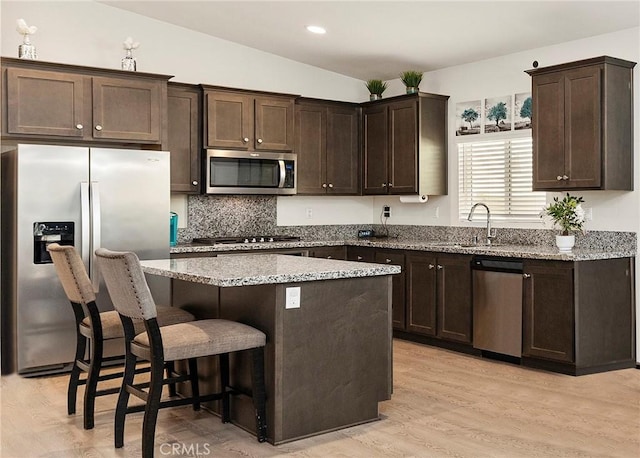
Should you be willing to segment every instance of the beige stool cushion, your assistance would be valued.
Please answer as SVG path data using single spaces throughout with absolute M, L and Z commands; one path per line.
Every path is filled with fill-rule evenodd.
M 162 306 L 157 306 L 157 319 L 159 326 L 164 326 L 187 322 L 194 321 L 195 317 L 190 313 L 178 307 Z M 101 312 L 100 316 L 103 333 L 103 339 L 107 339 L 124 338 L 124 333 L 121 321 L 118 312 L 114 311 Z M 91 337 L 91 332 L 89 319 L 87 316 L 82 322 L 80 326 L 80 333 L 87 337 Z M 145 332 L 144 322 L 140 320 L 133 320 L 135 333 L 138 334 Z
M 252 327 L 236 322 L 219 319 L 210 319 L 178 324 L 160 328 L 162 338 L 164 357 L 165 362 L 238 351 L 265 346 L 266 338 L 264 333 Z M 136 336 L 131 346 L 132 353 L 141 358 L 149 360 L 150 356 L 149 339 L 146 333 L 142 333 Z

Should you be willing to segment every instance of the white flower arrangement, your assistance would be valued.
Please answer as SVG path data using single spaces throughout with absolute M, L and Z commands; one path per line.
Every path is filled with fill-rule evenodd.
M 123 49 L 130 51 L 139 47 L 140 43 L 138 42 L 134 42 L 132 38 L 133 37 L 127 37 L 125 41 L 123 43 Z
M 25 20 L 23 19 L 18 19 L 17 21 L 17 25 L 16 29 L 18 33 L 24 36 L 26 41 L 27 39 L 28 41 L 28 35 L 32 35 L 36 33 L 38 27 L 34 26 L 28 26 Z

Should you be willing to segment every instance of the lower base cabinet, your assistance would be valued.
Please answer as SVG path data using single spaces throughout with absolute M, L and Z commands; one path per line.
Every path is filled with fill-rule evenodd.
M 381 264 L 389 264 L 401 266 L 402 273 L 392 276 L 392 325 L 394 329 L 402 330 L 406 329 L 406 306 L 405 285 L 406 281 L 405 266 L 405 256 L 403 251 L 397 250 L 376 250 L 374 256 L 374 262 Z
M 406 256 L 407 331 L 413 333 L 464 343 L 472 343 L 471 255 L 439 254 L 424 252 L 408 252 Z
M 309 248 L 309 257 L 321 258 L 341 260 L 346 260 L 346 247 L 342 245 L 339 246 L 329 246 L 315 247 Z
M 574 375 L 579 375 L 635 366 L 635 352 L 634 257 L 602 260 L 571 262 L 524 260 L 523 296 L 523 347 L 522 364 Z

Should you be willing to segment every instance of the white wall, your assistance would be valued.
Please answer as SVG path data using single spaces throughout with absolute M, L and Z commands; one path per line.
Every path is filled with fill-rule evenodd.
M 138 66 L 137 71 L 174 75 L 173 81 L 210 84 L 241 88 L 298 94 L 303 96 L 353 101 L 367 100 L 368 92 L 361 81 L 206 35 L 88 0 L 72 1 L 1 1 L 1 16 L 2 56 L 17 57 L 17 49 L 23 38 L 16 31 L 16 19 L 23 18 L 30 25 L 36 25 L 38 29 L 31 42 L 37 47 L 39 60 L 118 69 L 124 53 L 122 43 L 128 35 L 142 44 L 134 52 Z

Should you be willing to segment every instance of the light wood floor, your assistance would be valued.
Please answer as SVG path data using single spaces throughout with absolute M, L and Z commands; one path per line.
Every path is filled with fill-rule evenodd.
M 275 457 L 575 457 L 640 457 L 640 370 L 631 369 L 578 377 L 559 375 L 481 359 L 403 341 L 395 340 L 394 345 L 394 399 L 380 404 L 381 421 L 371 423 L 275 447 L 267 443 L 259 444 L 251 435 L 230 424 L 221 424 L 219 418 L 205 411 L 193 412 L 188 406 L 160 411 L 156 439 L 156 456 Z M 95 430 L 83 431 L 81 415 L 66 416 L 66 376 L 29 379 L 12 375 L 1 378 L 1 458 L 46 457 L 139 457 L 141 414 L 128 416 L 124 449 L 115 450 L 112 445 L 112 412 L 115 396 L 98 398 Z

